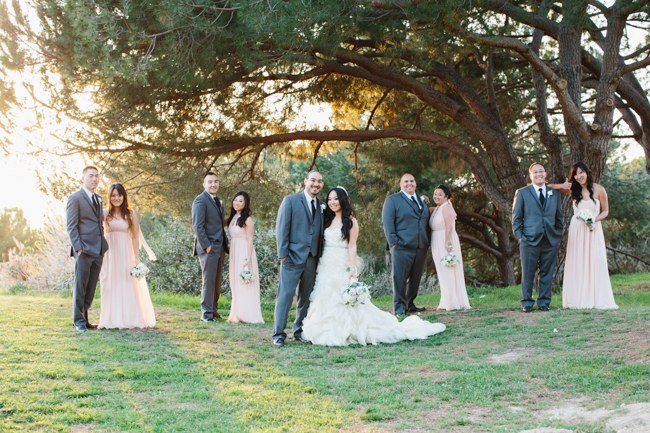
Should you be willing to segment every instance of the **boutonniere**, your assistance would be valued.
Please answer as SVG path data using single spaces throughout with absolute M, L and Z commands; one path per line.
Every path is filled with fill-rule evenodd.
M 550 197 L 554 194 L 553 193 L 550 189 L 547 193 L 547 197 Z
M 323 213 L 324 209 L 325 211 L 326 205 L 322 203 L 321 203 L 320 206 L 321 213 Z

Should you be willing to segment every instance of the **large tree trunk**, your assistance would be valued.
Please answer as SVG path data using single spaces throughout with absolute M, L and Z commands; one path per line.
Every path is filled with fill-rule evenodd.
M 565 0 L 563 4 L 565 14 L 561 25 L 558 39 L 560 67 L 559 76 L 567 82 L 567 92 L 577 108 L 581 111 L 582 66 L 581 61 L 581 36 L 582 24 L 585 18 L 587 2 L 583 0 Z M 571 122 L 565 110 L 563 110 L 567 140 L 571 150 L 571 162 L 583 161 L 586 154 L 587 144 L 582 139 L 577 129 L 570 126 Z

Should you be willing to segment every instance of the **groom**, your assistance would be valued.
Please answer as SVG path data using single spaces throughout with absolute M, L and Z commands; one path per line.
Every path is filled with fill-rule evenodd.
M 404 173 L 400 180 L 400 187 L 401 191 L 386 198 L 382 212 L 382 223 L 387 242 L 390 249 L 394 298 L 394 312 L 396 316 L 425 311 L 425 308 L 416 306 L 413 301 L 417 297 L 425 262 L 427 250 L 430 242 L 428 224 L 429 213 L 428 207 L 424 205 L 416 192 L 416 182 L 414 176 L 409 173 Z
M 546 185 L 546 173 L 543 165 L 539 163 L 533 163 L 529 168 L 529 174 L 532 184 L 516 191 L 513 204 L 512 221 L 514 234 L 519 243 L 522 272 L 522 293 L 521 302 L 522 312 L 530 313 L 535 302 L 532 297 L 534 277 L 538 269 L 540 273 L 537 304 L 540 311 L 549 311 L 551 299 L 551 286 L 553 274 L 555 269 L 558 249 L 562 235 L 563 224 L 560 194 L 553 194 L 553 190 Z
M 316 196 L 324 186 L 323 178 L 320 172 L 312 169 L 304 179 L 304 190 L 300 193 L 285 196 L 279 208 L 276 223 L 276 230 L 278 258 L 281 263 L 278 289 L 274 315 L 274 327 L 273 344 L 279 347 L 284 346 L 287 335 L 285 329 L 289 311 L 291 307 L 296 290 L 298 288 L 296 317 L 293 326 L 293 330 L 295 341 L 308 342 L 302 335 L 302 324 L 309 307 L 309 298 L 314 286 L 319 255 L 321 249 L 323 229 L 323 219 L 321 203 Z
M 100 196 L 94 192 L 99 182 L 99 173 L 96 167 L 89 166 L 82 169 L 82 185 L 81 189 L 69 196 L 66 205 L 66 214 L 67 230 L 71 244 L 71 254 L 75 259 L 75 273 L 73 297 L 73 326 L 77 332 L 82 333 L 98 327 L 88 322 L 88 311 L 93 301 L 98 279 L 102 265 L 104 253 L 108 250 L 108 245 L 103 232 L 103 213 Z

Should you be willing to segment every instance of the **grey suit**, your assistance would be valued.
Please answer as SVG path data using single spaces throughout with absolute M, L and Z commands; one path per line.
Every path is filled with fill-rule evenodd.
M 390 248 L 392 263 L 391 269 L 394 299 L 394 314 L 402 314 L 415 309 L 414 300 L 417 296 L 426 258 L 426 254 L 430 239 L 428 227 L 428 209 L 421 201 L 416 192 L 415 197 L 419 204 L 420 208 L 401 192 L 387 197 L 384 203 L 382 213 L 382 223 L 386 239 Z
M 532 307 L 535 303 L 532 297 L 533 284 L 536 271 L 539 267 L 540 275 L 537 303 L 539 307 L 549 307 L 551 300 L 551 289 L 552 277 L 555 269 L 558 249 L 562 235 L 563 224 L 560 194 L 556 191 L 547 187 L 544 206 L 542 206 L 535 185 L 530 185 L 516 191 L 513 204 L 512 219 L 514 236 L 519 240 L 522 274 L 522 296 L 521 301 L 522 307 Z
M 227 252 L 227 240 L 224 227 L 224 212 L 221 203 L 218 204 L 208 192 L 204 191 L 196 197 L 192 205 L 192 225 L 195 235 L 193 254 L 199 256 L 202 274 L 201 309 L 203 319 L 211 319 L 218 317 L 217 306 L 220 292 L 225 252 Z M 212 248 L 210 252 L 205 251 L 210 247 Z
M 291 307 L 297 287 L 298 289 L 296 317 L 293 326 L 294 335 L 301 334 L 303 321 L 306 316 L 309 306 L 309 300 L 315 281 L 317 265 L 322 243 L 323 227 L 323 218 L 320 201 L 316 198 L 316 211 L 312 218 L 310 206 L 303 192 L 286 196 L 279 207 L 276 224 L 277 249 L 279 258 L 285 257 L 285 261 L 281 265 L 279 282 L 274 315 L 274 332 L 273 339 L 286 338 L 285 329 L 289 311 Z
M 73 296 L 73 324 L 84 328 L 88 323 L 88 311 L 93 301 L 104 253 L 108 250 L 108 245 L 103 232 L 103 213 L 99 196 L 94 194 L 97 198 L 99 205 L 95 206 L 83 188 L 68 197 L 66 205 L 66 211 L 67 229 L 71 244 L 71 256 L 75 257 L 75 278 Z M 81 250 L 81 255 L 76 253 Z

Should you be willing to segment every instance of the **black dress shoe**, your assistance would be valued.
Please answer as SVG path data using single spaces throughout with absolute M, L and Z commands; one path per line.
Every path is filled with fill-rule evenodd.
M 426 308 L 424 307 L 420 307 L 412 306 L 406 311 L 409 313 L 417 313 L 426 311 Z
M 78 333 L 83 333 L 87 331 L 87 327 L 85 325 L 81 324 L 78 325 L 76 324 L 75 323 L 74 328 Z
M 294 334 L 294 340 L 299 342 L 306 343 L 310 343 L 310 341 L 305 338 L 304 337 L 302 334 Z
M 201 317 L 201 319 L 200 320 L 204 322 L 216 322 L 217 320 L 218 319 L 214 317 L 210 318 Z
M 548 312 L 550 310 L 548 306 L 539 306 L 539 310 L 544 312 Z
M 98 326 L 94 324 L 92 324 L 88 322 L 86 324 L 86 328 L 89 330 L 94 330 L 98 328 Z
M 276 339 L 273 339 L 273 342 L 274 346 L 279 347 L 283 347 L 285 344 L 285 339 L 282 337 L 280 337 Z
M 528 306 L 524 306 L 523 308 L 522 306 L 522 312 L 527 313 L 533 312 L 532 311 L 532 307 Z

